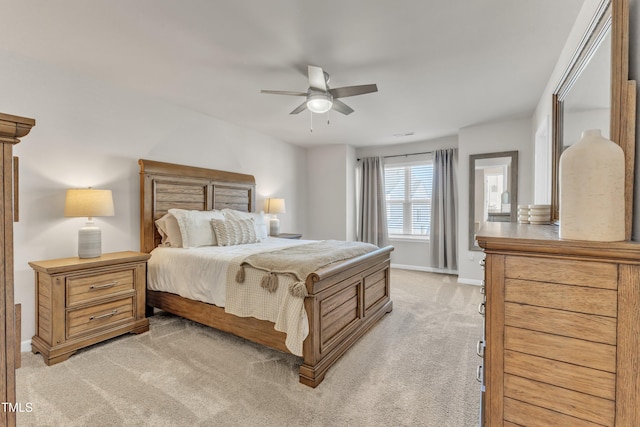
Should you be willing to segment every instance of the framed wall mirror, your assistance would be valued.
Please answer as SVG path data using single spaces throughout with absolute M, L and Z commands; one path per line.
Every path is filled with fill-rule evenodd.
M 469 166 L 469 250 L 481 251 L 475 238 L 477 232 L 485 222 L 515 222 L 517 218 L 518 158 L 518 151 L 492 153 L 471 155 Z
M 628 81 L 628 0 L 602 0 L 579 45 L 553 94 L 552 137 L 552 187 L 551 191 L 552 221 L 559 221 L 559 194 L 560 190 L 559 173 L 560 156 L 565 149 L 580 139 L 583 131 L 590 129 L 600 129 L 603 135 L 620 145 L 625 153 L 625 228 L 627 241 L 631 236 L 634 161 L 635 157 L 635 104 L 636 90 L 634 81 Z

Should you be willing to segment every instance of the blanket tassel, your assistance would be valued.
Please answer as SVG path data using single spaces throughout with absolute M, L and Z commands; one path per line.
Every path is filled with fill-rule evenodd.
M 270 292 L 274 292 L 277 290 L 278 286 L 278 278 L 276 274 L 272 273 L 268 273 L 262 278 L 261 283 L 261 287 L 265 288 L 266 289 Z
M 291 294 L 296 297 L 303 298 L 307 297 L 308 295 L 306 287 L 305 282 L 301 281 L 298 281 L 291 285 L 290 290 Z
M 243 283 L 245 279 L 245 270 L 244 266 L 240 266 L 240 267 L 236 274 L 236 282 L 241 283 Z

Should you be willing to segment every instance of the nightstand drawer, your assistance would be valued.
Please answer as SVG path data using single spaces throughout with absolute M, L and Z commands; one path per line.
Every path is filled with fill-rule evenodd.
M 132 296 L 119 300 L 75 310 L 68 310 L 66 314 L 67 335 L 67 339 L 80 335 L 95 331 L 119 322 L 132 320 L 134 316 L 134 298 Z
M 67 278 L 66 286 L 67 294 L 67 307 L 69 307 L 94 300 L 124 292 L 134 292 L 134 269 L 127 269 L 127 270 L 71 277 Z

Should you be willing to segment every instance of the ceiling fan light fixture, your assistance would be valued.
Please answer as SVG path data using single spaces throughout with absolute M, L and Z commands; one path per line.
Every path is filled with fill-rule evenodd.
M 333 96 L 329 93 L 314 93 L 308 95 L 307 100 L 307 107 L 311 112 L 316 113 L 325 113 L 331 109 L 333 105 Z

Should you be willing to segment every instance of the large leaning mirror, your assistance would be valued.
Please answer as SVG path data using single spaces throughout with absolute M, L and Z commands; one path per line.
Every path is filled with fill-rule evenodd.
M 480 227 L 486 222 L 515 222 L 517 215 L 517 201 L 518 151 L 470 155 L 469 180 L 469 250 L 482 250 L 477 244 L 475 236 Z
M 602 135 L 617 143 L 624 149 L 626 161 L 625 204 L 626 238 L 630 239 L 631 231 L 633 187 L 633 175 L 635 151 L 635 82 L 628 81 L 628 0 L 602 0 L 576 51 L 566 69 L 553 95 L 552 152 L 552 220 L 559 221 L 560 199 L 559 165 L 560 157 L 565 149 L 580 139 L 583 131 L 590 129 L 601 129 Z

